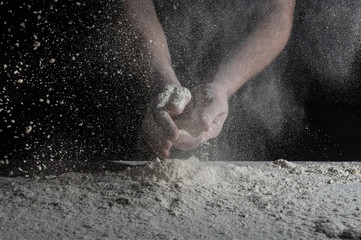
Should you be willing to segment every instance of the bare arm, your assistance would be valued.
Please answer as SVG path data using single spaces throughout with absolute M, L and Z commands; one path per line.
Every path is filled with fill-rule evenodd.
M 269 12 L 263 16 L 256 28 L 233 54 L 232 53 L 225 57 L 221 63 L 213 79 L 214 83 L 224 86 L 229 97 L 235 92 L 248 80 L 255 76 L 274 60 L 284 47 L 288 40 L 292 26 L 295 0 L 272 0 L 273 11 Z
M 182 115 L 178 119 L 176 123 L 180 127 L 186 130 L 194 136 L 181 135 L 174 145 L 178 149 L 188 150 L 196 147 L 204 141 L 218 136 L 228 115 L 228 98 L 233 94 L 247 81 L 255 76 L 274 60 L 287 43 L 293 23 L 293 13 L 295 4 L 295 0 L 265 0 L 267 7 L 271 6 L 271 10 L 266 8 L 256 26 L 247 38 L 221 61 L 213 78 L 209 79 L 207 83 L 192 90 L 192 100 Z
M 124 0 L 127 21 L 140 44 L 140 51 L 143 55 L 143 59 L 149 66 L 148 70 L 152 73 L 152 77 L 147 79 L 149 82 L 150 87 L 154 87 L 160 84 L 171 84 L 180 85 L 178 80 L 172 67 L 170 55 L 165 34 L 159 21 L 152 0 Z
M 183 114 L 184 108 L 190 99 L 190 94 L 180 84 L 172 67 L 170 56 L 165 35 L 157 17 L 152 0 L 125 0 L 126 18 L 139 44 L 141 57 L 148 67 L 150 77 L 145 78 L 148 87 L 153 88 L 166 87 L 167 91 L 160 90 L 155 98 L 155 103 L 151 104 L 143 125 L 146 142 L 161 156 L 166 157 L 169 153 L 170 148 L 174 145 L 178 148 L 187 150 L 196 147 L 200 142 L 214 137 L 218 135 L 228 114 L 228 104 L 227 99 L 247 81 L 264 69 L 280 52 L 284 47 L 288 39 L 292 25 L 295 0 L 265 0 L 273 6 L 272 11 L 265 11 L 257 25 L 245 41 L 244 41 L 222 60 L 213 78 L 204 86 L 199 86 L 193 91 L 194 99 Z M 196 138 L 189 136 L 179 136 L 178 126 L 193 133 Z M 173 120 L 174 115 L 181 115 L 176 125 Z M 176 99 L 181 105 L 174 104 L 171 99 Z M 169 84 L 177 88 L 168 88 Z M 165 96 L 167 100 L 163 101 Z
M 179 131 L 172 117 L 181 114 L 191 98 L 189 90 L 181 86 L 172 67 L 170 55 L 165 34 L 157 17 L 153 2 L 152 0 L 125 0 L 125 13 L 127 24 L 134 38 L 130 42 L 134 51 L 139 51 L 135 58 L 136 64 L 141 65 L 140 69 L 134 68 L 136 73 L 143 72 L 145 76 L 140 76 L 144 81 L 150 91 L 150 100 L 143 123 L 143 138 L 159 157 L 164 158 L 168 156 L 174 141 L 178 139 L 179 135 Z

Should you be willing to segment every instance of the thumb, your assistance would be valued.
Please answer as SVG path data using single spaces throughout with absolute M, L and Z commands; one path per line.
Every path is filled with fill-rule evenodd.
M 211 127 L 210 127 L 209 131 L 203 133 L 203 138 L 207 140 L 213 138 L 217 137 L 220 133 L 223 127 L 225 121 L 227 117 L 227 113 L 225 111 L 217 116 L 216 117 L 212 123 Z
M 202 110 L 200 114 L 200 125 L 202 128 L 204 132 L 206 132 L 210 130 L 212 126 L 212 124 L 219 113 L 217 108 L 218 107 L 213 104 L 215 103 L 211 103 L 206 106 Z

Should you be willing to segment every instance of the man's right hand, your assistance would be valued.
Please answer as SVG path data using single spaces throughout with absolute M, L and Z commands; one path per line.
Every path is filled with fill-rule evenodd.
M 143 138 L 152 149 L 152 150 L 156 152 L 157 156 L 161 158 L 166 158 L 170 154 L 170 150 L 173 144 L 179 138 L 179 131 L 172 118 L 173 117 L 181 114 L 191 98 L 191 94 L 188 89 L 177 85 L 166 85 L 158 92 L 149 104 L 145 118 L 143 122 Z

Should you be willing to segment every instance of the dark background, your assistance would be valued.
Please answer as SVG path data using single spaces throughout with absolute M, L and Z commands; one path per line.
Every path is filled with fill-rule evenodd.
M 124 24 L 121 1 L 0 1 L 1 52 L 0 79 L 0 153 L 0 159 L 9 163 L 6 168 L 14 166 L 54 169 L 63 170 L 107 160 L 146 160 L 153 156 L 139 136 L 140 127 L 145 108 L 145 92 L 131 69 L 125 56 L 128 50 L 123 40 L 129 38 Z M 230 99 L 230 115 L 220 136 L 208 144 L 188 153 L 173 150 L 172 157 L 185 157 L 194 154 L 202 159 L 215 160 L 271 160 L 282 158 L 289 160 L 322 160 L 353 161 L 361 159 L 361 97 L 361 4 L 358 0 L 346 1 L 297 1 L 294 26 L 289 43 L 277 59 L 257 77 L 249 82 Z M 173 62 L 180 80 L 187 88 L 196 85 L 212 68 L 212 64 L 239 39 L 243 39 L 256 24 L 264 1 L 228 1 L 222 4 L 215 1 L 155 1 L 157 13 L 167 35 Z M 32 126 L 32 132 L 26 133 L 27 126 Z M 35 41 L 41 44 L 34 50 Z

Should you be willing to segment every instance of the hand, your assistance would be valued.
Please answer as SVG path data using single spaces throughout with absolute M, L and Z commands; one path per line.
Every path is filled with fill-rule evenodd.
M 192 99 L 182 114 L 174 118 L 179 130 L 181 129 L 179 137 L 173 144 L 174 147 L 183 150 L 189 150 L 193 149 L 212 138 L 218 136 L 228 115 L 228 96 L 226 91 L 222 86 L 212 83 L 200 86 L 192 90 Z
M 156 95 L 149 105 L 147 111 L 143 124 L 143 138 L 147 143 L 160 158 L 166 158 L 169 154 L 174 141 L 177 141 L 179 137 L 179 133 L 178 128 L 171 117 L 181 114 L 191 98 L 191 92 L 186 88 L 175 85 L 165 85 Z

